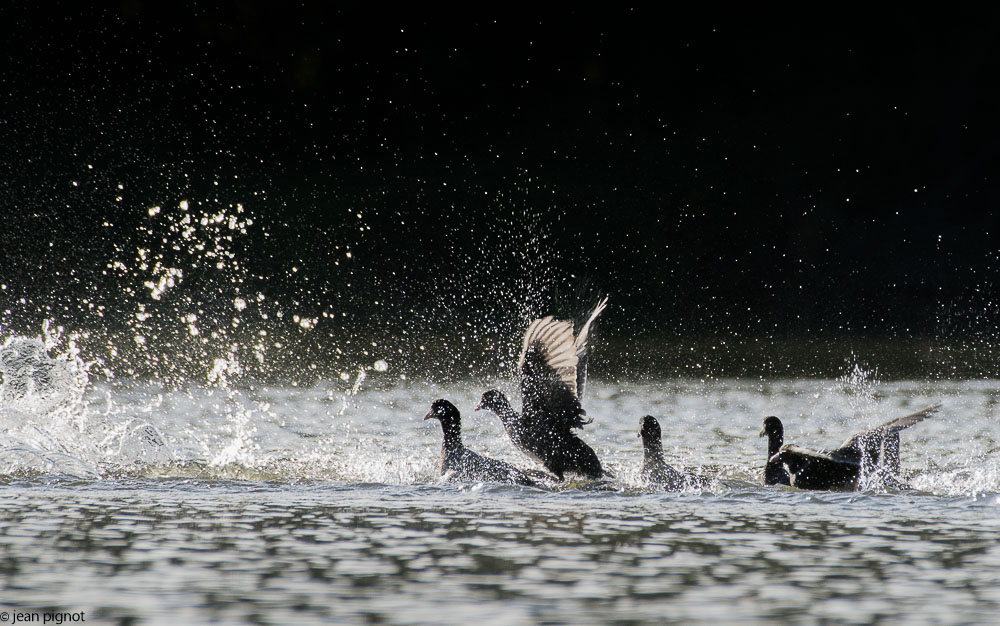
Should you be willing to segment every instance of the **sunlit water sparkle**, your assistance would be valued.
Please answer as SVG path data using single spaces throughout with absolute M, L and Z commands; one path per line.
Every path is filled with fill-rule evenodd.
M 449 398 L 462 410 L 464 443 L 478 452 L 530 468 L 530 461 L 512 447 L 496 417 L 471 411 L 483 389 L 497 387 L 517 396 L 511 375 L 520 333 L 534 314 L 546 313 L 556 285 L 544 225 L 528 215 L 527 224 L 498 224 L 480 234 L 514 255 L 453 259 L 464 271 L 432 276 L 436 284 L 452 281 L 459 299 L 415 303 L 393 349 L 354 328 L 337 303 L 366 278 L 366 269 L 346 242 L 331 244 L 344 258 L 334 262 L 325 281 L 344 285 L 322 295 L 324 303 L 282 302 L 268 288 L 277 281 L 307 287 L 314 278 L 296 265 L 264 277 L 248 271 L 247 233 L 260 228 L 238 203 L 202 199 L 168 202 L 144 210 L 134 233 L 107 225 L 115 254 L 96 261 L 99 278 L 76 305 L 91 325 L 78 331 L 46 323 L 39 334 L 19 332 L 21 313 L 56 311 L 51 301 L 0 308 L 0 529 L 5 590 L 0 610 L 86 612 L 88 621 L 308 623 L 322 621 L 416 623 L 857 622 L 926 623 L 991 621 L 1000 607 L 1000 550 L 996 547 L 1000 485 L 999 380 L 880 381 L 876 372 L 849 361 L 840 379 L 614 379 L 615 368 L 592 369 L 585 405 L 594 421 L 581 432 L 616 478 L 600 487 L 578 481 L 554 490 L 439 481 L 440 424 L 421 420 L 434 398 Z M 836 446 L 848 435 L 939 401 L 942 413 L 903 433 L 903 466 L 912 489 L 892 492 L 874 488 L 855 493 L 810 493 L 759 485 L 767 442 L 757 437 L 764 415 L 782 416 L 788 441 L 815 447 Z M 704 478 L 704 487 L 663 494 L 640 481 L 639 418 L 646 413 L 661 420 L 667 461 Z M 438 322 L 454 307 L 470 313 L 461 332 Z M 504 258 L 518 266 L 513 285 L 494 264 Z M 421 332 L 441 340 L 425 346 Z
M 1000 466 L 997 409 L 1000 381 L 880 382 L 858 370 L 838 380 L 661 380 L 638 383 L 591 382 L 586 405 L 594 421 L 582 433 L 616 476 L 611 489 L 595 490 L 582 483 L 556 490 L 440 482 L 437 472 L 441 435 L 438 423 L 421 420 L 432 398 L 448 397 L 462 409 L 464 440 L 471 449 L 527 467 L 531 463 L 511 446 L 495 416 L 471 412 L 480 390 L 501 380 L 441 384 L 419 379 L 398 380 L 390 366 L 372 368 L 363 376 L 302 387 L 233 384 L 222 362 L 205 384 L 171 388 L 158 383 L 88 381 L 77 355 L 52 353 L 46 361 L 44 340 L 8 339 L 0 448 L 4 565 L 8 590 L 2 608 L 28 610 L 53 606 L 107 620 L 294 622 L 332 620 L 420 623 L 792 621 L 922 623 L 989 622 L 1000 608 Z M 835 446 L 849 434 L 936 401 L 944 402 L 941 414 L 903 433 L 903 464 L 913 489 L 900 492 L 817 493 L 758 486 L 766 443 L 757 436 L 763 415 L 783 416 L 788 440 L 811 446 Z M 708 489 L 662 494 L 639 481 L 638 418 L 647 412 L 660 418 L 668 460 L 710 479 Z M 20 379 L 8 368 L 13 360 L 30 375 Z

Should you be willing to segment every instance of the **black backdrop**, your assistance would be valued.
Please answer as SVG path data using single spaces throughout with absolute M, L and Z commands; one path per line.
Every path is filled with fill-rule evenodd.
M 232 245 L 242 259 L 244 292 L 260 291 L 312 316 L 328 310 L 355 327 L 414 328 L 413 318 L 443 333 L 526 309 L 515 300 L 535 298 L 537 308 L 582 277 L 612 296 L 617 312 L 605 321 L 610 336 L 976 338 L 990 342 L 996 333 L 997 217 L 998 12 L 829 11 L 594 9 L 537 6 L 510 11 L 372 8 L 244 1 L 216 5 L 128 2 L 104 8 L 24 4 L 0 9 L 3 32 L 0 90 L 0 274 L 2 306 L 8 328 L 54 318 L 85 326 L 94 301 L 128 318 L 135 304 L 107 274 L 108 259 L 133 257 L 151 206 L 175 207 L 182 198 L 223 206 L 241 202 L 255 225 Z

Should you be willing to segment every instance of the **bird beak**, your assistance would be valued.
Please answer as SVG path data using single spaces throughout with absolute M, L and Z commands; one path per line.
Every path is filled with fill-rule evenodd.
M 640 429 L 637 433 L 637 438 L 641 438 L 642 436 L 642 432 Z
M 423 418 L 423 420 L 426 420 L 434 418 L 433 411 L 428 411 Z
M 759 434 L 759 437 L 764 437 L 767 435 L 766 428 L 762 428 Z
M 474 411 L 479 411 L 483 408 L 481 402 L 475 406 Z

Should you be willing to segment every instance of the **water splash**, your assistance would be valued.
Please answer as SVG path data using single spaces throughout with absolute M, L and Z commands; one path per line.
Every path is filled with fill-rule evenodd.
M 994 459 L 977 458 L 957 466 L 941 468 L 931 468 L 916 474 L 909 479 L 909 483 L 912 488 L 936 495 L 978 498 L 988 494 L 1000 494 L 1000 463 Z
M 298 264 L 274 267 L 272 273 L 250 270 L 256 250 L 248 247 L 248 238 L 268 238 L 242 204 L 213 199 L 175 200 L 145 209 L 136 232 L 115 233 L 115 254 L 102 262 L 114 298 L 96 307 L 100 327 L 70 334 L 46 324 L 40 337 L 13 336 L 3 344 L 0 407 L 4 420 L 0 471 L 99 477 L 140 476 L 313 480 L 406 484 L 436 482 L 438 442 L 392 395 L 413 386 L 422 402 L 455 378 L 475 379 L 470 395 L 494 385 L 510 390 L 522 331 L 532 317 L 553 311 L 553 294 L 570 280 L 555 273 L 559 252 L 548 243 L 553 224 L 514 203 L 474 227 L 475 249 L 462 245 L 418 286 L 403 285 L 412 306 L 398 325 L 379 315 L 385 284 L 364 285 L 363 253 L 348 249 L 345 263 L 353 265 L 343 285 L 327 282 Z M 848 373 L 826 388 L 826 405 L 842 415 L 845 403 L 852 422 L 879 414 L 879 373 L 851 359 Z M 345 322 L 343 312 L 277 296 L 268 286 L 280 276 L 296 281 L 302 293 L 358 296 L 359 308 L 378 329 Z M 726 456 L 714 459 L 708 477 L 745 481 L 760 459 L 754 448 L 753 463 L 725 464 Z M 948 468 L 957 483 L 993 489 L 988 466 L 976 466 L 966 481 L 961 469 Z M 642 488 L 632 477 L 632 447 L 610 463 L 627 488 Z M 712 405 L 718 381 L 703 382 L 692 412 L 727 408 Z M 686 449 L 682 457 L 698 464 L 706 451 Z M 469 237 L 470 233 L 457 228 L 443 239 Z M 716 446 L 731 453 L 731 441 Z M 725 489 L 717 480 L 710 489 Z
M 89 381 L 88 366 L 81 358 L 76 335 L 71 335 L 66 338 L 65 350 L 53 356 L 49 354 L 62 342 L 63 328 L 51 329 L 49 323 L 44 323 L 41 337 L 9 337 L 0 348 L 0 405 L 10 410 L 26 410 L 59 418 L 66 418 L 78 428 L 84 427 L 86 412 L 75 412 L 76 407 L 82 406 L 83 395 Z
M 246 293 L 247 274 L 239 245 L 254 223 L 240 203 L 182 200 L 171 208 L 153 207 L 134 233 L 122 237 L 124 245 L 115 245 L 119 255 L 107 262 L 107 269 L 115 278 L 118 290 L 126 296 L 118 308 L 127 328 L 125 337 L 108 337 L 110 368 L 129 376 L 153 376 L 165 382 L 181 385 L 202 375 L 217 358 L 224 358 L 231 352 L 246 353 L 249 360 L 265 364 L 267 350 L 272 347 L 266 328 L 261 327 L 259 333 L 244 332 L 248 319 L 255 316 L 257 322 L 266 323 L 271 312 L 261 306 L 268 299 L 262 292 Z
M 0 350 L 0 421 L 4 425 L 0 441 L 0 461 L 5 473 L 12 474 L 34 471 L 75 475 L 96 475 L 97 471 L 90 459 L 97 457 L 97 447 L 80 435 L 93 425 L 88 404 L 84 397 L 88 387 L 88 364 L 81 359 L 76 336 L 71 335 L 64 338 L 62 328 L 51 329 L 47 323 L 38 337 L 8 336 Z
M 228 358 L 216 358 L 207 376 L 209 385 L 222 390 L 226 396 L 223 408 L 225 418 L 223 431 L 231 435 L 231 440 L 219 451 L 212 456 L 209 463 L 209 467 L 223 467 L 229 465 L 252 466 L 256 463 L 266 464 L 267 459 L 259 459 L 260 444 L 254 441 L 254 437 L 258 431 L 254 423 L 255 413 L 258 408 L 266 413 L 267 405 L 254 406 L 243 403 L 240 396 L 229 383 L 230 377 L 238 377 L 243 373 L 234 347 Z
M 879 381 L 877 368 L 867 369 L 859 363 L 853 353 L 848 361 L 849 371 L 836 380 L 841 384 L 844 395 L 851 410 L 852 418 L 856 419 L 875 414 L 878 403 L 878 395 Z

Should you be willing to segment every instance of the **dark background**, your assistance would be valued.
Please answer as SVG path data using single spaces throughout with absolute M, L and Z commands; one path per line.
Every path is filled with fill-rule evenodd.
M 177 350 L 187 309 L 229 338 L 232 294 L 266 294 L 270 315 L 247 326 L 286 334 L 275 313 L 316 318 L 315 337 L 298 345 L 308 363 L 329 355 L 331 342 L 356 352 L 374 341 L 408 353 L 438 337 L 439 359 L 454 359 L 459 336 L 487 352 L 513 340 L 531 314 L 585 307 L 599 290 L 613 296 L 601 332 L 637 372 L 646 366 L 693 374 L 831 373 L 858 351 L 891 372 L 976 375 L 995 365 L 998 189 L 996 183 L 1000 13 L 995 9 L 947 13 L 881 10 L 666 9 L 533 7 L 517 10 L 400 8 L 247 2 L 210 5 L 132 2 L 101 8 L 22 3 L 0 9 L 0 215 L 0 312 L 4 335 L 32 331 L 46 318 L 108 338 L 137 331 L 134 314 L 141 303 L 157 315 L 144 329 Z M 190 261 L 159 222 L 185 198 L 208 212 L 240 203 L 254 224 L 224 247 L 239 259 L 219 274 Z M 162 302 L 150 302 L 134 263 L 138 247 L 159 249 L 164 265 L 186 265 L 185 284 Z M 129 272 L 109 272 L 111 260 L 125 260 Z

